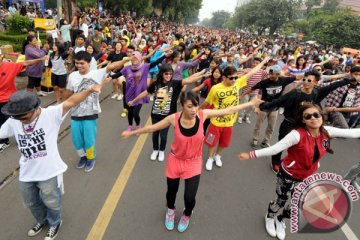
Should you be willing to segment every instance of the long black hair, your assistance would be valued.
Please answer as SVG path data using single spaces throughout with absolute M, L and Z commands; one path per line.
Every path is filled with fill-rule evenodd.
M 65 48 L 63 44 L 57 41 L 56 43 L 55 41 L 55 45 L 58 49 L 58 57 L 57 59 L 61 57 L 63 54 L 64 56 L 65 50 Z M 55 52 L 51 52 L 53 53 L 50 55 L 50 57 L 52 60 L 55 56 Z
M 211 81 L 211 84 L 212 86 L 220 82 L 221 82 L 221 81 L 223 74 L 223 73 L 220 67 L 218 67 L 218 66 L 214 68 L 211 73 L 211 79 L 210 77 Z M 219 70 L 220 72 L 220 76 L 218 80 L 218 82 L 215 82 L 213 75 L 216 70 Z
M 156 82 L 159 84 L 161 84 L 162 83 L 164 79 L 163 78 L 163 74 L 166 72 L 170 72 L 174 73 L 174 71 L 171 65 L 172 64 L 166 63 L 164 64 L 159 68 L 159 72 L 157 76 Z

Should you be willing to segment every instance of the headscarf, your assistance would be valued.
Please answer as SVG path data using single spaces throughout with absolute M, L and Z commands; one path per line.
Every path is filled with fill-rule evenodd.
M 133 52 L 133 56 L 137 58 L 138 62 L 138 64 L 134 65 L 136 64 L 132 64 L 131 67 L 132 70 L 135 71 L 139 70 L 142 66 L 143 65 L 142 62 L 142 55 L 139 53 L 141 52 L 135 51 Z

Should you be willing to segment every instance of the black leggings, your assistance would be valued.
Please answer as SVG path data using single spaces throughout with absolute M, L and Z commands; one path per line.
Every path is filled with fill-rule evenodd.
M 277 176 L 276 191 L 277 198 L 269 203 L 268 210 L 268 217 L 274 218 L 282 207 L 283 209 L 282 213 L 278 216 L 278 220 L 281 221 L 285 218 L 290 218 L 291 214 L 290 209 L 291 211 L 291 203 L 286 204 L 288 201 L 289 197 L 291 198 L 293 194 L 295 185 L 299 182 L 294 179 L 290 179 L 283 171 L 281 169 Z
M 185 179 L 185 188 L 184 197 L 185 207 L 184 214 L 187 216 L 191 216 L 193 210 L 196 202 L 196 199 L 195 199 L 199 184 L 200 180 L 200 174 L 195 176 L 188 179 Z M 174 179 L 167 178 L 167 183 L 168 189 L 166 195 L 167 203 L 167 207 L 171 209 L 175 209 L 175 205 L 176 195 L 178 191 L 179 186 L 180 178 Z
M 140 104 L 141 105 L 133 106 L 129 106 L 127 107 L 128 113 L 128 122 L 131 127 L 133 123 L 133 119 L 138 127 L 140 124 L 140 112 L 142 105 Z
M 155 150 L 164 151 L 166 147 L 167 142 L 167 138 L 169 127 L 168 127 L 158 131 L 152 133 L 153 150 Z M 152 120 L 152 124 L 159 122 L 165 118 L 167 117 L 165 116 L 152 114 L 151 116 Z M 160 138 L 160 147 L 159 144 L 159 136 Z

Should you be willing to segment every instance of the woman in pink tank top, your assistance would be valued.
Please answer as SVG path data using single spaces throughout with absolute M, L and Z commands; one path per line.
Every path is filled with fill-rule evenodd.
M 167 203 L 167 207 L 165 219 L 165 225 L 168 230 L 174 229 L 176 211 L 175 206 L 176 195 L 179 187 L 180 179 L 185 179 L 185 191 L 184 195 L 185 209 L 179 221 L 177 228 L 179 232 L 184 232 L 187 228 L 189 224 L 191 214 L 196 202 L 195 199 L 199 184 L 202 166 L 202 149 L 204 136 L 203 129 L 203 124 L 206 119 L 214 117 L 232 114 L 248 107 L 260 104 L 262 101 L 254 98 L 252 101 L 236 106 L 225 109 L 217 110 L 207 109 L 203 110 L 199 110 L 199 98 L 194 92 L 186 92 L 181 94 L 180 101 L 183 111 L 170 115 L 161 121 L 152 125 L 148 125 L 143 128 L 132 131 L 124 131 L 121 135 L 125 138 L 133 135 L 153 132 L 158 131 L 171 125 L 174 127 L 174 140 L 167 158 L 165 173 L 167 180 L 167 191 L 166 195 Z

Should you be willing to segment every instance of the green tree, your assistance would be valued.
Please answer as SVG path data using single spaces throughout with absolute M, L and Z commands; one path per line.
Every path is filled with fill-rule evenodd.
M 326 0 L 323 7 L 322 8 L 325 12 L 332 13 L 336 11 L 339 6 L 340 2 L 340 0 Z
M 319 6 L 322 2 L 322 0 L 305 0 L 305 5 L 307 9 L 306 11 L 308 16 L 310 13 L 310 12 L 314 6 Z
M 234 17 L 235 18 L 234 22 L 238 23 L 241 28 L 247 28 L 245 29 L 253 28 L 257 29 L 258 34 L 263 34 L 267 28 L 271 36 L 272 35 L 283 26 L 295 19 L 296 15 L 295 16 L 296 11 L 300 5 L 301 0 L 253 0 L 248 3 L 237 8 Z
M 346 46 L 354 48 L 360 48 L 360 31 L 356 31 L 360 28 L 360 17 L 354 14 L 348 9 L 339 9 L 332 14 L 328 14 L 326 11 L 320 12 L 309 19 L 309 38 L 315 39 L 320 43 L 327 45 L 334 45 L 338 47 L 342 47 Z
M 166 0 L 153 0 L 153 7 L 156 8 L 161 9 L 163 14 L 168 20 L 178 22 L 186 22 L 184 23 L 197 22 L 198 20 L 198 16 L 200 8 L 201 10 L 202 4 L 202 0 L 174 0 L 170 1 Z
M 225 24 L 231 16 L 230 12 L 229 12 L 222 10 L 217 11 L 212 13 L 212 17 L 210 21 L 210 26 L 212 26 L 217 28 L 221 28 L 225 26 Z

